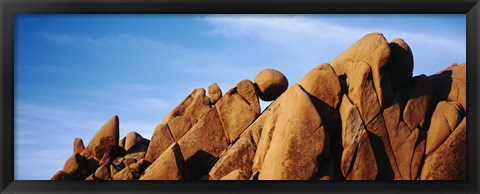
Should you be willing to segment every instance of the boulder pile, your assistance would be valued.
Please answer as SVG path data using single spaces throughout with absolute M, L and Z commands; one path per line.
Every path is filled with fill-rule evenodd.
M 85 148 L 82 139 L 75 138 L 72 156 L 67 159 L 62 169 L 53 176 L 51 180 L 465 180 L 467 172 L 466 165 L 466 64 L 454 64 L 436 74 L 428 76 L 424 75 L 413 76 L 413 57 L 411 49 L 403 39 L 395 39 L 388 43 L 381 33 L 371 33 L 363 37 L 329 63 L 319 65 L 306 74 L 300 81 L 289 86 L 286 76 L 274 69 L 267 69 L 258 73 L 253 82 L 247 79 L 239 82 L 224 94 L 216 83 L 208 86 L 208 97 L 204 88 L 196 89 L 171 111 L 155 129 L 150 141 L 135 132 L 128 133 L 123 139 L 119 139 L 119 120 L 116 115 L 103 125 Z M 274 101 L 261 112 L 259 98 L 265 101 Z

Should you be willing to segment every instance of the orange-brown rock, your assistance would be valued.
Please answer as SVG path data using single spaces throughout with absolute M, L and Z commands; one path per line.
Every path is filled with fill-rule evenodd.
M 74 147 L 73 154 L 80 154 L 85 148 L 83 142 L 84 141 L 80 138 L 75 138 L 74 141 Z
M 216 109 L 220 118 L 221 123 L 227 137 L 228 142 L 231 143 L 235 141 L 239 136 L 258 116 L 260 111 L 258 99 L 255 94 L 255 90 L 252 82 L 248 80 L 243 80 L 237 84 L 237 86 L 228 91 L 216 104 Z
M 344 149 L 348 148 L 348 147 L 352 146 L 356 147 L 358 145 L 361 132 L 366 129 L 362 119 L 359 112 L 355 106 L 349 100 L 348 96 L 344 95 L 342 101 L 340 108 L 340 116 L 342 123 L 342 144 Z
M 347 173 L 346 180 L 375 180 L 377 176 L 378 172 L 377 166 L 373 152 L 368 135 L 366 130 L 361 130 L 359 136 L 358 149 L 357 147 L 355 158 L 351 167 L 351 171 Z
M 395 158 L 384 118 L 383 114 L 381 113 L 371 121 L 366 127 L 369 133 L 369 137 L 374 154 L 376 159 L 378 171 L 377 180 L 384 180 L 401 179 L 401 177 Z
M 296 84 L 289 88 L 284 94 L 287 101 L 283 101 L 282 107 L 278 109 L 277 116 L 278 116 L 272 136 L 271 142 L 259 174 L 259 180 L 293 180 L 310 179 L 318 171 L 317 162 L 317 158 L 323 153 L 324 145 L 325 133 L 320 116 L 316 110 L 308 95 L 300 86 Z
M 392 138 L 397 140 L 397 144 L 393 149 L 396 160 L 400 174 L 403 180 L 411 180 L 411 174 L 412 172 L 411 167 L 412 159 L 414 155 L 417 139 L 418 141 L 419 131 L 418 127 L 411 131 L 402 121 L 398 128 L 397 137 Z M 400 133 L 404 133 L 401 136 Z
M 467 170 L 466 151 L 467 153 L 466 138 L 466 116 L 462 121 L 439 147 L 426 156 L 424 165 L 423 166 L 420 177 L 420 180 L 466 180 Z
M 197 119 L 191 117 L 185 116 L 178 116 L 169 120 L 169 121 L 167 124 L 168 127 L 174 139 L 178 141 L 181 137 L 186 134 L 191 127 L 197 122 Z
M 112 180 L 111 174 L 110 172 L 110 168 L 108 164 L 103 164 L 105 165 L 100 166 L 96 171 L 94 175 L 97 181 L 98 180 Z
M 221 155 L 219 160 L 214 165 L 209 173 L 209 180 L 217 180 L 221 179 L 226 176 L 231 172 L 237 169 L 242 171 L 245 178 L 251 176 L 252 165 L 255 152 L 254 148 L 251 145 L 246 137 L 242 137 L 232 145 L 225 153 Z
M 185 178 L 185 174 L 186 166 L 185 161 L 182 155 L 182 151 L 179 145 L 175 143 L 169 147 L 146 169 L 144 174 L 140 178 L 140 180 L 182 180 Z
M 262 132 L 263 127 L 265 123 L 265 119 L 269 113 L 271 109 L 270 108 L 266 108 L 263 113 L 248 127 L 241 136 L 240 138 L 244 138 L 249 139 L 249 142 L 255 151 L 256 151 L 257 147 L 258 142 L 259 143 Z
M 92 174 L 85 179 L 83 180 L 91 181 L 96 180 L 94 174 Z
M 150 141 L 148 139 L 142 138 L 143 139 L 139 141 L 133 146 L 128 150 L 124 153 L 127 155 L 131 155 L 134 158 L 138 160 L 145 157 L 147 150 L 149 146 Z
M 340 82 L 332 67 L 328 64 L 323 64 L 316 67 L 304 76 L 298 83 L 307 92 L 319 100 L 319 101 L 314 102 L 322 118 L 326 118 L 332 114 L 335 109 L 337 109 L 337 106 L 340 102 L 341 96 L 342 94 Z
M 119 120 L 117 116 L 113 116 L 110 120 L 101 127 L 95 135 L 90 141 L 86 149 L 87 149 L 91 152 L 93 157 L 98 161 L 102 158 L 105 153 L 111 154 L 112 150 L 118 145 L 119 139 Z
M 461 112 L 459 103 L 452 103 L 441 101 L 437 105 L 432 116 L 431 121 L 430 127 L 427 133 L 426 150 L 426 155 L 428 155 L 434 150 L 438 148 L 447 138 L 453 131 L 461 121 L 463 117 L 463 113 Z
M 159 124 L 161 125 L 157 125 L 154 131 L 148 148 L 146 154 L 145 159 L 151 163 L 153 163 L 169 146 L 175 142 L 166 124 Z
M 442 101 L 457 102 L 461 104 L 464 111 L 467 109 L 466 105 L 466 64 L 456 65 L 458 64 L 453 64 L 447 68 L 433 75 L 429 76 L 432 79 L 434 88 L 435 95 L 434 96 L 437 101 Z
M 264 69 L 257 74 L 254 79 L 256 86 L 258 86 L 259 94 L 260 98 L 264 101 L 271 101 L 277 99 L 281 94 L 287 90 L 289 84 L 287 79 L 284 74 L 274 69 Z
M 352 102 L 359 110 L 365 123 L 366 124 L 370 123 L 378 114 L 380 112 L 381 108 L 377 95 L 373 86 L 370 68 L 364 61 L 360 61 L 349 66 L 346 70 L 348 90 L 348 97 Z
M 217 112 L 213 107 L 207 114 L 192 127 L 178 142 L 189 171 L 191 172 L 193 176 L 197 176 L 201 177 L 209 172 L 221 153 L 225 151 L 227 147 L 227 143 L 225 134 Z
M 184 99 L 177 107 L 168 114 L 166 115 L 162 121 L 163 124 L 166 124 L 171 119 L 178 116 L 186 116 L 197 119 L 197 120 L 204 115 L 209 111 L 211 106 L 208 98 L 205 94 L 205 89 L 201 88 L 196 88 L 198 89 L 193 90 L 191 94 Z
M 124 141 L 125 141 L 124 145 L 124 149 L 127 151 L 131 148 L 138 142 L 142 141 L 143 139 L 143 137 L 139 134 L 137 132 L 131 131 L 125 136 Z
M 99 160 L 99 165 L 103 165 L 110 164 L 112 161 L 111 156 L 108 154 L 104 154 L 104 155 L 100 161 Z
M 124 168 L 119 172 L 114 175 L 113 180 L 133 180 L 133 176 L 129 167 L 127 166 Z
M 340 116 L 342 123 L 342 145 L 343 149 L 340 167 L 344 177 L 347 177 L 351 170 L 351 166 L 354 160 L 354 157 L 357 152 L 358 144 L 359 143 L 362 131 L 366 129 L 361 118 L 360 114 L 355 106 L 349 100 L 348 96 L 344 95 L 342 99 L 342 102 L 340 106 Z
M 246 173 L 241 170 L 238 169 L 234 170 L 229 173 L 220 179 L 221 180 L 247 180 L 247 176 L 244 174 Z
M 59 171 L 52 176 L 51 180 L 72 180 L 73 178 L 73 176 L 60 170 L 61 171 Z
M 373 153 L 363 120 L 362 120 L 359 112 L 355 106 L 351 103 L 348 97 L 344 94 L 340 108 L 340 116 L 342 123 L 342 145 L 344 149 L 341 158 L 340 166 L 343 176 L 348 180 L 372 180 L 376 178 L 378 172 L 377 167 Z
M 419 141 L 416 146 L 412 160 L 411 165 L 411 180 L 417 180 L 417 179 L 419 176 L 420 165 L 422 164 L 425 154 L 425 144 L 426 146 L 425 134 L 421 132 L 419 137 Z
M 209 99 L 211 104 L 215 104 L 222 96 L 222 92 L 220 88 L 217 84 L 218 83 L 213 83 L 208 87 L 208 91 Z
M 431 82 L 429 78 L 424 75 L 420 75 L 412 78 L 412 87 L 409 94 L 407 103 L 403 112 L 403 119 L 409 128 L 409 129 L 413 130 L 417 127 L 423 127 L 427 112 L 429 111 L 431 101 L 431 97 L 433 93 L 432 89 L 433 87 Z
M 392 87 L 397 90 L 406 87 L 411 78 L 412 78 L 414 65 L 413 55 L 411 50 L 408 44 L 404 40 L 400 38 L 396 38 L 389 43 L 389 45 L 391 52 L 390 57 L 388 61 L 388 65 L 390 69 L 390 79 Z
M 114 177 L 119 171 L 115 165 L 111 164 L 110 167 L 111 178 L 112 177 Z M 121 168 L 120 170 L 122 170 Z
M 86 168 L 87 165 L 86 162 L 85 158 L 83 157 L 79 154 L 75 154 L 68 158 L 64 164 L 62 171 L 68 174 L 73 174 L 82 169 Z
M 257 94 L 255 85 L 250 80 L 246 79 L 237 83 L 234 88 L 230 89 L 227 93 L 231 93 L 234 89 L 241 96 L 250 106 L 251 110 L 253 110 L 257 115 L 260 114 L 260 106 L 258 94 Z
M 391 86 L 390 79 L 385 79 L 385 77 L 390 75 L 384 73 L 387 67 L 387 62 L 390 56 L 390 48 L 382 33 L 375 32 L 366 35 L 352 45 L 346 50 L 330 62 L 337 75 L 342 76 L 347 74 L 347 70 L 353 65 L 360 62 L 367 64 L 371 69 L 372 78 L 374 89 L 378 96 L 378 100 L 381 105 L 386 104 L 390 100 L 393 95 Z
M 279 107 L 283 104 L 287 95 L 282 95 L 269 106 L 263 113 L 259 118 L 260 120 L 251 125 L 252 129 L 252 137 L 256 143 L 256 150 L 253 164 L 252 168 L 252 172 L 258 172 L 262 167 L 263 163 L 271 142 L 272 137 L 276 124 L 278 116 L 277 115 L 279 111 Z M 260 133 L 260 136 L 257 138 L 254 137 L 259 135 L 257 134 Z
M 448 96 L 448 101 L 457 102 L 461 104 L 463 109 L 467 111 L 466 96 L 466 63 L 458 65 L 454 65 L 452 68 L 452 86 L 450 92 Z
M 81 138 L 74 139 L 73 155 L 66 160 L 63 168 L 53 176 L 51 180 L 465 180 L 467 172 L 466 149 L 466 64 L 454 64 L 430 76 L 421 75 L 412 77 L 414 63 L 411 49 L 403 39 L 397 38 L 388 43 L 381 33 L 371 33 L 363 37 L 329 63 L 319 65 L 306 74 L 299 82 L 288 88 L 288 81 L 282 73 L 272 69 L 263 70 L 256 75 L 254 84 L 251 80 L 242 80 L 222 96 L 222 92 L 215 82 L 208 87 L 208 97 L 202 88 L 193 90 L 184 100 L 163 118 L 162 123 L 155 128 L 150 141 L 135 132 L 128 133 L 122 140 L 118 140 L 119 130 L 118 117 L 115 116 L 103 125 L 85 148 Z M 265 100 L 275 100 L 261 112 L 258 96 Z

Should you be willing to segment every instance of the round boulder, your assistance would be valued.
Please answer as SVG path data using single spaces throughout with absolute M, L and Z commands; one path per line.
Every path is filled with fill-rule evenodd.
M 208 91 L 209 99 L 211 104 L 215 104 L 222 96 L 222 92 L 220 88 L 217 84 L 218 83 L 213 83 L 208 87 Z
M 261 71 L 255 76 L 254 81 L 258 88 L 259 92 L 259 97 L 264 101 L 270 101 L 274 100 L 280 96 L 283 92 L 285 92 L 288 87 L 288 81 L 284 74 L 276 70 L 272 69 L 265 69 Z

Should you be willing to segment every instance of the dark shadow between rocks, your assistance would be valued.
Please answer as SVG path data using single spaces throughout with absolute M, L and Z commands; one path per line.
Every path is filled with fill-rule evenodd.
M 186 160 L 186 164 L 190 177 L 191 178 L 195 180 L 200 180 L 204 175 L 208 174 L 211 169 L 215 163 L 218 159 L 218 158 L 202 150 L 198 150 L 198 151 L 194 153 L 191 157 Z
M 367 130 L 368 134 L 375 158 L 377 165 L 378 170 L 378 174 L 376 180 L 394 180 L 395 176 L 395 174 L 391 165 L 387 154 L 385 149 L 385 145 L 380 137 L 371 132 Z
M 452 85 L 452 70 L 447 70 L 440 73 L 441 74 L 436 74 L 429 76 L 430 79 L 432 83 L 433 89 L 433 96 L 434 102 L 433 100 L 433 105 L 435 105 L 440 101 L 446 100 L 450 92 Z
M 127 154 L 131 154 L 141 152 L 146 152 L 148 148 L 150 141 L 146 139 L 144 139 L 138 142 L 128 150 L 125 152 L 125 156 Z

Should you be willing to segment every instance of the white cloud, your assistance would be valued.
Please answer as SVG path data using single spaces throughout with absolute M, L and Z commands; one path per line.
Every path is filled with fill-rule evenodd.
M 252 45 L 252 47 L 262 47 L 262 45 L 269 47 L 280 47 L 275 50 L 282 50 L 285 52 L 280 55 L 288 55 L 294 53 L 302 54 L 306 58 L 313 56 L 322 56 L 311 59 L 322 60 L 314 63 L 317 64 L 328 62 L 360 38 L 369 33 L 374 32 L 382 32 L 388 41 L 398 37 L 403 38 L 409 44 L 413 51 L 416 63 L 415 72 L 422 73 L 431 74 L 449 65 L 453 62 L 464 62 L 466 54 L 466 41 L 464 36 L 459 37 L 446 35 L 439 32 L 423 33 L 417 32 L 406 25 L 403 31 L 395 30 L 379 27 L 372 26 L 368 27 L 352 27 L 329 22 L 323 19 L 317 19 L 309 17 L 294 15 L 295 16 L 243 15 L 228 16 L 226 15 L 214 15 L 206 18 L 205 21 L 213 26 L 213 30 L 209 34 L 222 36 L 230 39 L 230 41 L 241 42 Z M 313 63 L 308 68 L 314 68 Z M 296 60 L 301 64 L 302 60 Z M 287 68 L 287 72 L 293 70 Z

